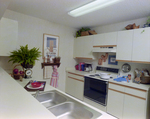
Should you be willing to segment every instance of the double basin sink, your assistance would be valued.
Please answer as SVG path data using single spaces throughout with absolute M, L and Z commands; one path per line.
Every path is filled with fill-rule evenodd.
M 59 119 L 95 119 L 101 116 L 102 115 L 101 113 L 86 106 L 65 95 L 55 90 L 50 91 L 44 92 L 40 92 L 37 94 L 32 95 L 41 103 L 51 112 Z

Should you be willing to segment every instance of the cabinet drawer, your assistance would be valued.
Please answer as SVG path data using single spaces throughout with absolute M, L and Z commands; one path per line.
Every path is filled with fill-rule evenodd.
M 110 83 L 109 84 L 109 89 L 113 89 L 121 92 L 124 92 L 124 87 L 116 84 Z
M 125 94 L 129 95 L 134 96 L 136 97 L 137 95 L 137 99 L 139 97 L 140 99 L 140 97 L 144 99 L 145 98 L 146 100 L 146 92 L 148 91 L 144 90 L 131 87 L 125 87 Z
M 78 79 L 84 81 L 84 76 L 70 72 L 68 72 L 68 77 L 72 78 L 71 77 L 74 79 Z

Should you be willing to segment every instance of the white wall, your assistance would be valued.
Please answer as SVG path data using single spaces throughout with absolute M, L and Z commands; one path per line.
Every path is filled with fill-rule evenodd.
M 130 20 L 132 21 L 127 21 L 119 23 L 113 24 L 102 26 L 100 26 L 92 28 L 94 30 L 99 34 L 102 33 L 106 33 L 110 32 L 119 31 L 125 30 L 125 27 L 129 24 L 137 23 L 136 24 L 136 25 L 140 25 L 140 27 L 144 27 L 143 26 L 146 22 L 147 18 L 139 18 L 141 19 Z M 101 65 L 99 65 L 99 66 L 108 67 L 118 68 L 121 69 L 123 64 L 126 63 L 130 64 L 131 66 L 131 71 L 127 73 L 123 73 L 121 70 L 120 74 L 123 75 L 128 76 L 126 75 L 131 74 L 132 78 L 133 81 L 134 75 L 134 70 L 137 68 L 141 69 L 141 70 L 145 68 L 147 68 L 150 72 L 150 64 L 133 63 L 123 62 L 118 62 L 118 65 L 112 65 L 108 64 L 108 58 L 106 62 L 102 62 L 104 63 Z M 78 60 L 78 62 L 89 62 L 93 64 L 94 71 L 97 65 L 98 67 L 98 60 L 101 56 L 101 55 L 105 55 L 105 53 L 96 53 L 97 57 L 99 58 L 93 61 L 87 60 Z M 114 55 L 116 54 L 110 53 L 108 54 L 110 55 Z
M 120 31 L 125 30 L 125 28 L 127 25 L 135 23 L 138 27 L 139 24 L 141 29 L 146 22 L 147 18 L 148 17 L 144 17 L 144 18 L 137 19 L 128 21 L 126 21 L 118 23 L 112 24 L 101 26 L 95 27 L 91 29 L 94 29 L 98 34 L 103 33 L 104 33 L 116 31 Z
M 7 9 L 3 17 L 10 19 L 12 19 L 18 21 L 18 47 L 19 49 L 20 45 L 24 45 L 28 44 L 29 48 L 36 47 L 40 48 L 41 53 L 42 52 L 43 44 L 43 33 L 57 35 L 60 37 L 59 41 L 59 56 L 61 56 L 61 64 L 59 68 L 58 67 L 59 77 L 59 86 L 58 88 L 63 91 L 65 90 L 65 68 L 68 67 L 74 67 L 75 63 L 74 59 L 73 58 L 73 49 L 74 35 L 76 30 L 72 28 L 67 27 L 62 25 L 57 24 L 47 21 L 37 18 L 26 15 L 12 11 L 8 10 Z M 39 79 L 43 79 L 43 69 L 41 69 L 42 57 L 40 57 L 40 60 L 36 62 L 36 63 L 32 70 L 33 70 L 33 72 L 32 77 L 35 78 Z M 8 62 L 8 57 L 0 57 L 0 65 L 2 65 L 2 68 L 7 69 L 5 70 L 12 68 L 11 64 L 6 64 L 7 60 Z M 49 80 L 51 79 L 46 79 Z

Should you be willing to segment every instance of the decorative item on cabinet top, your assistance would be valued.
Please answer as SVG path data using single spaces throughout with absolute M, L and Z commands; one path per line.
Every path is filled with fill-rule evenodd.
M 130 24 L 125 27 L 127 31 L 128 30 L 133 29 L 137 29 L 141 26 L 140 25 L 136 26 L 135 22 L 134 24 Z
M 77 31 L 76 34 L 76 38 L 82 36 L 92 35 L 97 34 L 95 31 L 96 30 L 92 30 L 89 28 L 83 28 L 83 27 Z
M 148 20 L 147 20 L 146 24 L 144 24 L 143 28 L 148 27 L 150 27 L 150 16 L 148 16 Z

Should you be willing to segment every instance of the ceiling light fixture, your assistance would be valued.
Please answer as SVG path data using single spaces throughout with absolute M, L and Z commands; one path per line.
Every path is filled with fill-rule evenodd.
M 89 13 L 97 10 L 108 6 L 118 2 L 122 0 L 96 0 L 94 1 L 89 3 L 78 8 L 73 10 L 68 13 L 70 16 L 76 17 Z

